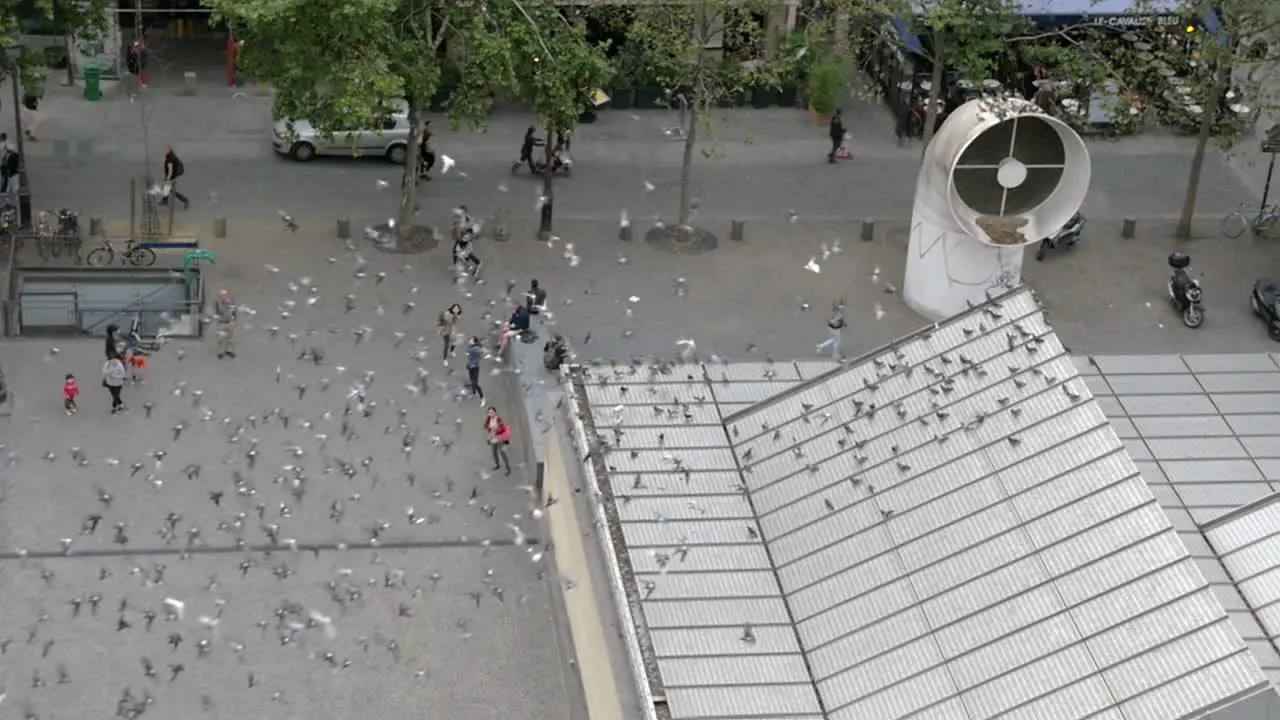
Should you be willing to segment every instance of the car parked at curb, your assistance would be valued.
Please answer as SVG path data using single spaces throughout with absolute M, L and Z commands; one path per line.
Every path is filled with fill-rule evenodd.
M 319 128 L 305 120 L 281 119 L 276 121 L 273 128 L 272 147 L 276 153 L 300 162 L 307 162 L 318 156 L 380 157 L 396 164 L 404 164 L 407 153 L 407 145 L 411 130 L 406 106 L 400 104 L 387 113 L 375 128 Z

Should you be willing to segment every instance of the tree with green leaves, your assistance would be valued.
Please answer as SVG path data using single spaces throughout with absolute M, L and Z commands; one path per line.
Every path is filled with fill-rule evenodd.
M 11 75 L 17 71 L 24 90 L 38 94 L 42 88 L 47 68 L 47 57 L 41 53 L 25 52 L 19 56 L 14 50 L 28 22 L 41 25 L 81 42 L 91 44 L 104 41 L 107 25 L 106 13 L 109 3 L 105 0 L 36 0 L 32 5 L 18 0 L 0 0 L 0 47 L 7 58 L 4 69 L 0 71 L 0 77 Z M 67 56 L 68 70 L 73 59 Z
M 855 29 L 871 29 L 855 34 L 851 41 L 854 56 L 872 56 L 877 49 L 869 44 L 887 43 L 904 58 L 919 57 L 930 69 L 921 128 L 923 142 L 927 145 L 936 127 L 938 112 L 946 98 L 945 93 L 956 84 L 982 87 L 983 81 L 997 76 L 1002 68 L 1016 64 L 1023 45 L 1035 42 L 1043 37 L 1021 13 L 1021 5 L 1014 0 L 825 0 L 834 13 L 844 14 Z M 879 31 L 890 18 L 901 18 L 917 44 L 896 33 Z
M 551 235 L 554 198 L 553 163 L 560 142 L 569 140 L 582 114 L 593 105 L 594 92 L 607 82 L 610 71 L 604 48 L 588 42 L 586 25 L 580 13 L 570 8 L 562 8 L 552 0 L 506 0 L 490 4 L 491 17 L 501 35 L 475 39 L 468 47 L 480 48 L 485 74 L 495 86 L 506 90 L 531 105 L 545 136 L 540 211 L 539 236 L 545 239 Z
M 1157 7 L 1143 0 L 1134 5 L 1133 13 L 1163 19 L 1166 25 L 1119 30 L 1096 26 L 1074 28 L 1058 35 L 1058 42 L 1040 44 L 1028 50 L 1028 57 L 1045 67 L 1053 77 L 1072 80 L 1052 99 L 1064 118 L 1085 129 L 1090 105 L 1109 118 L 1112 131 L 1121 133 L 1159 127 L 1197 138 L 1175 236 L 1183 240 L 1191 238 L 1201 175 L 1207 154 L 1214 145 L 1226 152 L 1255 150 L 1252 143 L 1241 145 L 1251 138 L 1250 128 L 1258 114 L 1276 106 L 1276 88 L 1268 72 L 1280 58 L 1280 18 L 1273 3 L 1262 0 L 1226 0 L 1213 6 L 1219 25 L 1214 29 L 1200 24 L 1208 6 L 1189 0 L 1177 8 Z
M 1176 233 L 1177 239 L 1190 239 L 1205 158 L 1214 141 L 1223 152 L 1259 152 L 1250 129 L 1258 114 L 1276 108 L 1277 92 L 1273 70 L 1280 57 L 1280 8 L 1267 0 L 1223 0 L 1212 4 L 1218 21 L 1216 28 L 1198 26 L 1208 5 L 1184 0 L 1177 9 L 1177 15 L 1188 20 L 1185 27 L 1172 28 L 1163 42 L 1130 37 L 1126 51 L 1113 58 L 1116 74 L 1130 78 L 1131 83 L 1145 92 L 1144 110 L 1160 123 L 1197 137 Z
M 731 102 L 749 87 L 778 84 L 780 65 L 775 59 L 766 59 L 764 30 L 754 18 L 767 14 L 772 7 L 772 0 L 690 0 L 676 3 L 646 3 L 633 7 L 635 15 L 628 34 L 628 43 L 635 43 L 653 76 L 667 92 L 667 103 L 681 107 L 685 116 L 678 213 L 675 231 L 687 238 L 692 231 L 691 217 L 694 206 L 692 187 L 693 165 L 701 131 L 710 131 L 713 108 Z M 711 157 L 714 151 L 710 148 L 701 150 L 704 156 Z
M 411 233 L 423 117 L 433 98 L 444 89 L 449 93 L 445 109 L 454 126 L 482 127 L 491 112 L 495 92 L 517 92 L 533 98 L 546 118 L 571 128 L 562 111 L 571 85 L 579 93 L 581 58 L 567 59 L 548 50 L 569 54 L 584 52 L 578 44 L 563 42 L 579 29 L 559 12 L 551 0 L 374 0 L 354 5 L 346 0 L 210 0 L 206 3 L 232 24 L 243 41 L 241 63 L 247 73 L 275 87 L 277 116 L 307 120 L 329 137 L 342 128 L 376 127 L 391 109 L 404 100 L 411 132 L 406 151 L 399 211 L 394 227 L 398 234 Z M 536 72 L 529 67 L 539 65 L 568 68 L 568 72 Z M 442 89 L 445 72 L 450 71 L 454 83 Z

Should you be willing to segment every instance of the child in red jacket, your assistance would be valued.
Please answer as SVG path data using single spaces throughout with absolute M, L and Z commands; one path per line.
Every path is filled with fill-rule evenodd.
M 64 408 L 68 417 L 78 411 L 77 398 L 80 392 L 77 382 L 71 373 L 66 374 L 63 388 L 64 402 Z
M 493 470 L 497 470 L 505 465 L 505 473 L 508 477 L 511 473 L 511 468 L 506 448 L 510 443 L 512 433 L 511 429 L 498 414 L 495 407 L 490 406 L 487 411 L 484 427 L 489 434 L 488 441 L 492 452 L 494 463 Z

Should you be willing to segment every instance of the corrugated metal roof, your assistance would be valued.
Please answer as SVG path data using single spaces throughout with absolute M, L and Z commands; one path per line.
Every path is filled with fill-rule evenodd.
M 1245 412 L 1262 413 L 1228 388 L 1265 392 L 1268 380 L 1188 384 L 1189 364 L 1168 357 L 1090 361 L 1068 358 L 1028 292 L 1018 292 L 896 344 L 841 371 L 823 362 L 685 365 L 663 374 L 595 370 L 582 389 L 595 434 L 609 442 L 607 506 L 620 523 L 650 651 L 662 677 L 663 697 L 673 718 L 726 719 L 983 718 L 1159 720 L 1200 715 L 1267 687 L 1267 680 L 1238 632 L 1239 616 L 1253 618 L 1243 600 L 1222 594 L 1225 572 L 1185 509 L 1166 514 L 1172 477 L 1193 484 L 1218 471 L 1244 475 L 1250 443 L 1222 443 L 1236 427 L 1216 415 L 1223 402 Z
M 1077 368 L 1104 411 L 1202 572 L 1254 656 L 1273 683 L 1280 680 L 1280 660 L 1273 631 L 1263 627 L 1253 599 L 1241 596 L 1240 576 L 1242 559 L 1230 559 L 1235 569 L 1224 567 L 1228 557 L 1244 550 L 1228 539 L 1224 524 L 1257 523 L 1275 510 L 1265 510 L 1266 499 L 1280 490 L 1280 368 L 1274 355 L 1257 354 L 1150 355 L 1074 357 Z M 1256 505 L 1257 517 L 1242 517 L 1239 508 Z
M 1029 292 L 1021 292 L 949 321 L 829 378 L 727 420 L 783 591 L 830 718 L 995 717 L 1081 718 L 1115 709 L 1128 718 L 1179 718 L 1266 682 L 1096 403 Z M 1134 592 L 1144 577 L 1159 573 L 1172 595 Z
M 673 366 L 661 372 L 623 368 L 595 371 L 582 380 L 594 429 L 612 448 L 605 460 L 612 507 L 627 548 L 626 558 L 642 611 L 649 647 L 660 674 L 667 708 L 674 720 L 753 717 L 792 720 L 822 720 L 821 706 L 750 504 L 742 488 L 741 475 L 721 418 L 835 367 L 834 363 L 761 363 Z

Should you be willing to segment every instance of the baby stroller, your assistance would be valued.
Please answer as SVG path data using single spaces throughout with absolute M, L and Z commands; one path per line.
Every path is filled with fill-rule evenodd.
M 147 368 L 149 355 L 159 350 L 167 340 L 163 331 L 158 331 L 154 337 L 146 338 L 142 336 L 140 315 L 136 313 L 131 322 L 128 332 L 124 337 L 125 353 L 125 363 L 128 369 L 131 380 L 135 383 L 141 383 L 143 379 L 142 374 Z

